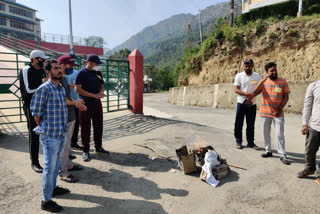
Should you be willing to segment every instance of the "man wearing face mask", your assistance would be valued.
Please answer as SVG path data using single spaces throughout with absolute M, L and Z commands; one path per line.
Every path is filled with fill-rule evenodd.
M 70 95 L 73 100 L 79 100 L 79 96 L 77 92 L 76 94 L 75 87 L 75 81 L 78 74 L 78 71 L 74 69 L 74 68 L 72 65 L 71 67 L 66 69 L 65 72 L 66 72 L 66 76 L 65 76 L 70 86 Z M 82 147 L 78 145 L 79 124 L 79 111 L 76 107 L 75 110 L 76 121 L 75 123 L 73 135 L 71 141 L 71 146 L 72 148 L 82 150 Z M 75 63 L 77 58 L 75 54 L 69 54 L 69 55 Z
M 271 128 L 271 124 L 274 123 L 278 152 L 280 155 L 280 159 L 284 164 L 288 165 L 292 164 L 287 160 L 285 149 L 284 122 L 285 124 L 283 109 L 288 102 L 290 90 L 288 84 L 286 80 L 278 77 L 277 70 L 277 65 L 272 62 L 265 65 L 265 69 L 267 73 L 266 77 L 259 82 L 255 89 L 255 93 L 256 95 L 262 92 L 262 96 L 261 105 L 258 114 L 261 118 L 262 130 L 266 152 L 260 156 L 264 158 L 272 157 L 271 141 L 270 134 Z
M 38 159 L 39 149 L 39 136 L 32 130 L 37 126 L 35 121 L 32 115 L 30 110 L 30 106 L 31 100 L 33 95 L 41 84 L 46 81 L 46 74 L 43 68 L 44 61 L 49 58 L 40 50 L 33 50 L 30 55 L 31 62 L 20 71 L 19 82 L 20 80 L 20 90 L 23 103 L 23 109 L 27 120 L 27 124 L 29 133 L 29 149 L 31 162 L 31 166 L 34 171 L 41 174 L 43 169 L 39 163 L 39 157 Z
M 80 70 L 76 79 L 76 92 L 79 93 L 81 99 L 83 99 L 87 107 L 87 111 L 80 111 L 79 116 L 80 125 L 81 129 L 81 138 L 82 142 L 83 154 L 82 158 L 85 162 L 90 160 L 89 152 L 90 146 L 89 144 L 90 140 L 90 136 L 91 122 L 92 120 L 94 135 L 94 140 L 96 152 L 97 153 L 109 154 L 109 152 L 103 149 L 102 146 L 103 119 L 103 114 L 102 109 L 101 98 L 105 97 L 104 90 L 104 81 L 100 69 L 99 65 L 102 63 L 97 55 L 90 54 L 92 55 L 88 55 L 86 68 Z
M 244 71 L 236 75 L 234 83 L 234 89 L 236 94 L 238 94 L 237 98 L 236 115 L 235 123 L 234 128 L 234 134 L 236 141 L 236 148 L 241 149 L 243 148 L 242 143 L 243 139 L 242 138 L 242 130 L 245 117 L 247 126 L 246 130 L 247 146 L 254 149 L 258 150 L 260 148 L 255 145 L 254 140 L 254 135 L 256 112 L 256 99 L 253 93 L 256 85 L 261 79 L 260 75 L 257 73 L 252 71 L 254 64 L 252 59 L 245 59 L 244 62 Z

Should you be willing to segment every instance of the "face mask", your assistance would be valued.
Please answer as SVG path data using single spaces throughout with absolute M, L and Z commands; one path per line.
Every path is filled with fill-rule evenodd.
M 100 71 L 101 67 L 99 66 L 94 66 L 92 69 L 96 71 Z
M 38 63 L 37 63 L 40 68 L 43 68 L 44 62 L 42 61 L 38 61 Z
M 66 68 L 65 71 L 66 75 L 69 75 L 73 73 L 73 69 L 69 68 Z

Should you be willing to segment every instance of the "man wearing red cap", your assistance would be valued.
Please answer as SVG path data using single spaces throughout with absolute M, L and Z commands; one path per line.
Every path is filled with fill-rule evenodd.
M 67 182 L 72 183 L 76 182 L 78 179 L 68 172 L 74 170 L 81 170 L 82 168 L 81 166 L 73 164 L 70 159 L 69 156 L 71 149 L 71 139 L 73 134 L 75 122 L 75 114 L 74 107 L 78 108 L 80 111 L 84 111 L 88 108 L 83 104 L 84 100 L 73 100 L 70 95 L 70 87 L 65 76 L 68 69 L 73 69 L 73 66 L 78 66 L 70 55 L 62 55 L 58 60 L 59 64 L 61 65 L 61 69 L 63 76 L 60 81 L 65 90 L 66 94 L 66 100 L 68 111 L 68 117 L 67 132 L 65 140 L 66 141 L 64 149 L 64 152 L 61 165 L 60 174 L 60 179 Z
M 87 107 L 87 111 L 81 111 L 79 117 L 80 121 L 81 133 L 81 137 L 83 148 L 83 154 L 82 159 L 85 161 L 90 161 L 89 151 L 90 147 L 89 143 L 90 139 L 91 120 L 93 124 L 95 149 L 97 153 L 109 154 L 109 152 L 103 149 L 102 146 L 103 119 L 102 105 L 100 99 L 106 96 L 104 93 L 104 81 L 100 69 L 99 65 L 102 63 L 97 55 L 90 54 L 92 55 L 88 55 L 86 68 L 81 69 L 76 79 L 76 91 L 85 102 L 85 104 Z

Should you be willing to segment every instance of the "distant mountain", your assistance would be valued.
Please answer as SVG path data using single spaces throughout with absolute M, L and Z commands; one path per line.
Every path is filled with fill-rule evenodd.
M 184 51 L 187 46 L 187 33 L 185 29 L 182 33 L 175 34 L 175 35 L 169 38 L 156 41 L 155 42 L 147 43 L 140 47 L 142 49 L 146 49 L 145 45 L 146 46 L 152 46 L 152 50 L 146 52 L 145 59 L 145 63 L 152 64 L 159 68 L 166 66 L 173 70 L 176 63 L 181 57 Z M 228 3 L 221 3 L 209 7 L 201 11 L 201 21 L 203 40 L 211 33 L 213 25 L 219 17 L 229 17 L 230 7 Z M 189 22 L 192 30 L 191 35 L 192 46 L 197 46 L 200 42 L 199 16 L 199 14 L 194 16 Z
M 154 25 L 146 28 L 126 41 L 122 44 L 114 48 L 113 51 L 116 51 L 127 48 L 131 50 L 138 48 L 145 58 L 145 62 L 152 64 L 159 68 L 166 66 L 172 69 L 177 61 L 181 56 L 186 45 L 187 38 L 186 25 L 190 24 L 192 32 L 191 31 L 192 43 L 193 46 L 197 45 L 200 40 L 199 19 L 199 14 L 195 15 L 187 14 L 181 14 L 173 16 Z M 203 35 L 204 37 L 210 33 L 213 25 L 219 17 L 225 17 L 229 15 L 230 11 L 229 3 L 221 3 L 208 7 L 201 11 L 201 23 Z
M 141 48 L 145 43 L 149 43 L 160 39 L 169 38 L 175 33 L 183 31 L 186 24 L 193 16 L 194 15 L 188 14 L 180 14 L 171 17 L 156 24 L 152 26 L 147 27 L 140 32 L 138 34 L 134 35 L 122 44 L 112 49 L 113 52 L 126 48 L 130 50 L 137 48 L 144 54 L 145 54 L 143 50 Z

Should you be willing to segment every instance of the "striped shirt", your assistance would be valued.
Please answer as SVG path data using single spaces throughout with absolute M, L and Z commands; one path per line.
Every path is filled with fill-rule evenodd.
M 276 117 L 275 114 L 276 113 L 284 98 L 284 94 L 286 94 L 290 93 L 290 90 L 288 84 L 286 80 L 281 78 L 277 78 L 276 80 L 272 80 L 269 78 L 263 83 L 262 94 L 261 105 L 259 110 L 258 115 L 264 117 Z M 282 111 L 279 117 L 284 117 L 284 112 Z
M 60 137 L 65 134 L 67 125 L 67 117 L 68 115 L 66 102 L 65 97 L 66 96 L 64 88 L 63 88 L 60 83 L 58 87 L 50 80 L 48 80 L 39 87 L 37 91 L 32 98 L 30 107 L 33 116 L 41 117 L 40 124 L 33 130 L 38 134 L 43 134 L 48 136 L 54 138 Z

